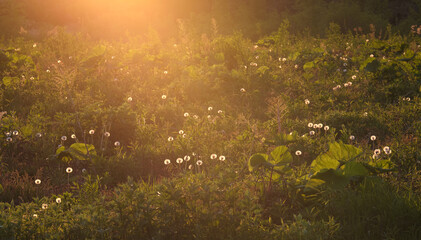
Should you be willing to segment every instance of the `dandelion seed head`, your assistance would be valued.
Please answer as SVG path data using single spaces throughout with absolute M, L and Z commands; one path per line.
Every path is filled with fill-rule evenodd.
M 208 107 L 208 111 L 212 111 L 213 109 L 213 107 Z
M 162 72 L 166 75 L 168 74 L 168 71 L 166 71 Z
M 245 93 L 246 92 L 245 88 L 242 88 L 241 87 L 240 92 Z
M 132 97 L 128 97 L 127 100 L 128 102 L 132 102 L 133 98 Z
M 67 168 L 66 169 L 66 173 L 72 173 L 73 171 L 74 170 L 70 167 L 69 167 Z
M 19 133 L 16 129 L 14 132 L 13 130 L 13 135 L 15 136 L 19 135 Z
M 58 60 L 57 63 L 60 64 L 63 62 L 60 60 Z
M 315 131 L 310 131 L 309 133 L 312 137 L 315 133 Z
M 183 130 L 179 130 L 178 134 L 179 133 L 181 135 L 185 134 L 184 133 L 184 131 Z
M 61 203 L 61 198 L 56 198 L 56 203 L 59 204 Z
M 164 101 L 167 97 L 166 95 L 162 95 L 161 97 Z
M 6 140 L 8 142 L 12 142 L 13 140 L 11 137 L 7 137 Z
M 71 137 L 72 139 L 76 139 L 76 135 L 74 134 L 72 134 Z
M 187 137 L 187 134 L 183 134 L 182 137 L 185 138 Z
M 194 115 L 193 117 L 194 119 L 198 119 L 199 118 L 198 115 Z
M 308 123 L 308 127 L 311 128 L 314 126 L 313 123 L 309 122 L 311 123 Z
M 46 203 L 42 204 L 42 209 L 45 210 L 48 208 L 48 204 L 44 204 Z
M 33 214 L 34 219 L 35 218 L 38 218 L 38 215 L 37 214 Z
M 185 162 L 190 161 L 191 157 L 190 159 L 190 156 L 186 155 L 185 157 L 184 155 L 184 161 L 187 161 Z
M 286 58 L 282 58 L 283 63 L 284 62 L 288 60 Z
M 181 158 L 177 158 L 176 161 L 179 165 L 180 164 L 183 162 L 183 159 Z
M 374 135 L 373 134 L 370 138 L 371 141 L 375 141 L 376 140 L 376 136 Z
M 355 140 L 355 136 L 353 135 L 352 135 L 348 138 L 352 141 Z
M 66 141 L 67 140 L 67 136 L 62 136 L 61 139 L 62 141 Z
M 37 44 L 35 42 L 32 46 L 33 48 L 37 47 Z
M 354 75 L 351 77 L 353 81 L 354 80 L 356 79 L 356 75 Z
M 42 134 L 41 133 L 37 133 L 36 136 L 36 137 L 41 138 L 42 136 Z
M 374 152 L 374 154 L 379 155 L 381 152 L 381 150 L 379 149 L 375 149 Z
M 222 110 L 218 110 L 218 114 L 222 114 L 224 112 Z
M 114 144 L 115 147 L 119 147 L 120 146 L 120 142 L 118 141 L 117 140 Z
M 388 152 L 390 151 L 390 148 L 387 146 L 386 145 L 383 149 L 383 151 L 387 153 Z
M 189 117 L 190 116 L 188 112 L 186 112 L 185 114 L 184 112 L 184 117 Z
M 82 170 L 82 173 L 84 173 L 84 175 L 87 171 L 84 167 Z
M 199 160 L 195 163 L 199 166 L 200 166 L 204 163 L 200 160 Z
M 378 159 L 379 157 L 379 155 L 375 154 L 373 154 L 372 157 L 374 159 Z
M 225 156 L 221 155 L 219 158 L 220 161 L 225 161 L 226 157 L 225 159 Z
M 104 135 L 106 137 L 110 137 L 110 133 L 109 132 L 105 132 Z
M 305 103 L 306 105 L 310 104 L 310 101 L 307 99 L 305 99 Z
M 326 131 L 328 131 L 330 129 L 329 126 L 325 126 L 324 129 Z
M 298 150 L 294 153 L 298 156 L 302 155 L 302 152 L 299 150 Z
M 374 54 L 370 54 L 370 57 L 373 58 L 374 56 Z
M 212 159 L 216 159 L 217 157 L 217 155 L 215 154 L 211 154 L 210 158 Z
M 91 129 L 89 132 L 90 135 L 93 135 L 95 132 L 95 130 Z
M 169 165 L 171 163 L 170 159 L 165 159 L 164 162 L 165 165 Z
M 41 180 L 40 179 L 36 179 L 35 182 L 35 184 L 39 185 L 40 183 L 41 185 Z
M 174 138 L 170 136 L 170 138 L 169 136 L 167 140 L 170 142 L 174 140 Z
M 189 171 L 190 170 L 194 167 L 193 166 L 191 163 L 188 167 Z

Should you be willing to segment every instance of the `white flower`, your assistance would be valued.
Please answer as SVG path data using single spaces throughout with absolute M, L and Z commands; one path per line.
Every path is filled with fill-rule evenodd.
M 199 160 L 195 163 L 199 166 L 200 166 L 204 163 L 200 160 Z
M 311 128 L 314 126 L 313 123 L 309 122 L 311 123 L 308 123 L 308 127 Z
M 41 133 L 37 133 L 36 136 L 36 137 L 41 138 L 42 136 L 42 134 Z
M 41 185 L 41 180 L 40 179 L 36 179 L 35 182 L 35 184 L 39 185 L 40 183 Z
M 352 135 L 348 138 L 352 141 L 355 140 L 355 136 L 353 135 Z
M 374 152 L 375 155 L 379 155 L 381 152 L 381 150 L 379 149 L 375 149 Z
M 305 99 L 305 103 L 306 105 L 310 104 L 310 101 L 307 99 Z
M 216 159 L 217 157 L 217 155 L 215 154 L 211 154 L 210 158 L 212 159 Z
M 177 158 L 176 161 L 179 165 L 180 164 L 183 162 L 183 159 L 181 158 Z
M 315 133 L 315 131 L 310 131 L 309 133 L 312 137 Z
M 353 81 L 354 80 L 356 79 L 356 75 L 354 75 L 351 77 Z
M 321 129 L 322 127 L 323 129 L 323 124 L 321 123 L 319 123 L 317 127 Z
M 183 134 L 182 137 L 185 138 L 188 136 L 185 134 Z
M 189 117 L 189 113 L 187 111 L 185 114 L 184 112 L 184 117 Z
M 66 141 L 67 139 L 67 137 L 66 136 L 62 136 L 61 139 L 62 141 Z
M 42 209 L 45 210 L 48 208 L 48 204 L 42 204 Z
M 169 136 L 167 140 L 170 142 L 174 140 L 174 138 L 170 136 L 170 138 Z
M 118 141 L 117 140 L 114 144 L 114 146 L 119 147 L 120 146 L 120 142 Z
M 73 171 L 74 170 L 70 167 L 66 168 L 66 170 L 67 173 L 72 173 Z
M 245 93 L 246 92 L 245 88 L 242 88 L 241 87 L 240 92 Z
M 213 109 L 213 107 L 208 107 L 208 111 L 212 111 Z
M 165 100 L 167 97 L 166 95 L 162 95 L 161 98 Z
M 19 135 L 19 133 L 16 129 L 14 132 L 13 130 L 13 135 L 15 136 Z
M 373 58 L 375 56 L 372 54 L 370 54 L 370 57 Z
M 298 150 L 294 153 L 298 156 L 299 156 L 303 153 L 299 150 Z
M 349 81 L 348 84 L 350 86 L 352 86 L 352 82 Z
M 379 156 L 375 154 L 373 154 L 372 157 L 374 159 L 378 159 Z
M 95 130 L 91 129 L 89 132 L 90 135 L 93 135 L 95 132 Z
M 132 97 L 128 97 L 127 100 L 128 102 L 132 102 L 133 98 Z
M 8 142 L 12 142 L 13 140 L 11 137 L 7 137 L 6 140 Z
M 387 153 L 388 152 L 390 151 L 390 148 L 387 146 L 386 145 L 383 149 L 383 151 Z
M 104 135 L 106 137 L 110 137 L 110 133 L 109 132 L 105 132 Z
M 222 110 L 218 110 L 218 114 L 222 114 L 224 112 Z
M 183 130 L 179 130 L 178 134 L 179 133 L 181 135 L 185 134 L 184 133 L 184 131 Z
M 373 134 L 370 138 L 371 141 L 375 141 L 376 140 L 376 136 L 374 135 Z
M 226 157 L 225 159 L 225 156 L 221 155 L 219 158 L 220 161 L 225 161 Z
M 190 156 L 186 155 L 185 157 L 184 155 L 184 161 L 187 161 L 185 162 L 190 161 Z
M 190 170 L 194 167 L 193 166 L 191 163 L 188 167 L 189 171 Z
M 61 202 L 61 198 L 56 198 L 56 203 L 60 204 Z
M 347 82 L 346 84 L 345 82 L 344 87 L 348 87 L 349 86 Z
M 72 134 L 71 137 L 72 139 L 76 139 L 76 135 L 74 134 Z
M 329 129 L 329 126 L 325 126 L 324 129 L 326 131 L 330 130 Z
M 171 163 L 170 159 L 165 159 L 164 162 L 165 165 L 169 165 Z
M 286 58 L 282 58 L 283 63 L 284 62 L 288 60 Z

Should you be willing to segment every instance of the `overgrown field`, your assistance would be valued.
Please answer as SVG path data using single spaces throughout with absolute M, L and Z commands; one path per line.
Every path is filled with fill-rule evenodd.
M 86 36 L 59 31 L 39 41 L 18 38 L 0 43 L 0 229 L 0 239 L 421 239 L 421 98 L 421 38 L 415 32 L 401 37 L 388 31 L 380 37 L 373 33 L 341 34 L 337 25 L 331 25 L 325 39 L 293 35 L 288 32 L 288 23 L 283 23 L 277 32 L 254 43 L 239 34 L 224 36 L 214 34 L 197 37 L 181 26 L 179 38 L 163 42 L 151 31 L 146 39 L 132 38 L 127 42 L 95 41 Z

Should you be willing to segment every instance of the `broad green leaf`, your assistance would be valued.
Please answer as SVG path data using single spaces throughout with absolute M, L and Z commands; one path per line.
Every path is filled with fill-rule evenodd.
M 248 162 L 249 171 L 252 171 L 266 163 L 267 163 L 268 157 L 268 156 L 269 155 L 265 154 L 258 153 L 251 156 Z
M 279 146 L 275 148 L 271 153 L 272 160 L 271 163 L 275 165 L 281 165 L 286 164 L 292 162 L 292 155 L 288 152 L 288 148 L 285 146 Z
M 56 155 L 60 154 L 62 151 L 66 150 L 64 146 L 62 146 L 56 150 Z
M 361 153 L 362 155 L 362 150 L 352 145 L 341 143 L 343 142 L 335 142 L 329 144 L 329 150 L 326 154 L 330 157 L 340 162 L 346 162 L 350 160 L 352 160 L 359 156 Z
M 363 164 L 353 161 L 349 161 L 344 165 L 342 170 L 344 175 L 349 177 L 358 176 L 367 176 L 369 175 L 369 171 L 365 168 Z
M 326 154 L 322 154 L 318 156 L 311 164 L 312 173 L 317 173 L 323 170 L 330 169 L 335 169 L 339 167 L 340 163 L 339 161 L 333 158 Z
M 350 178 L 341 174 L 339 171 L 333 169 L 329 169 L 329 170 L 322 172 L 320 172 L 313 176 L 312 179 L 318 179 L 323 180 L 325 185 L 331 188 L 338 189 L 345 187 L 349 182 Z

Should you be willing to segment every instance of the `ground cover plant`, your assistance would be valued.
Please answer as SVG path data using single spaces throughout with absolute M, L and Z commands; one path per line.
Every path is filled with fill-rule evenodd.
M 390 27 L 380 35 L 372 25 L 370 32 L 358 31 L 343 33 L 335 23 L 328 26 L 324 37 L 290 33 L 289 21 L 284 21 L 275 32 L 253 40 L 239 33 L 219 34 L 216 20 L 207 25 L 209 34 L 197 34 L 195 29 L 179 21 L 177 38 L 163 40 L 151 29 L 143 39 L 129 36 L 128 41 L 100 40 L 58 28 L 47 36 L 37 39 L 26 36 L 1 40 L 0 46 L 0 239 L 421 239 L 421 142 L 421 38 L 415 26 L 406 34 L 394 33 Z

